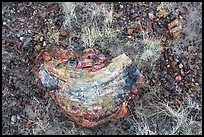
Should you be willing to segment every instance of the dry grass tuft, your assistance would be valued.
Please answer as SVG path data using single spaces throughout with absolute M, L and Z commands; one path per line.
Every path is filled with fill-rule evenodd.
M 170 102 L 166 100 L 162 100 L 158 98 L 159 94 L 163 91 L 161 89 L 151 88 L 153 87 L 147 86 L 146 85 L 146 89 L 149 87 L 148 92 L 139 100 L 144 100 L 142 101 L 136 101 L 136 100 L 133 102 L 134 106 L 133 110 L 129 108 L 130 114 L 128 118 L 127 119 L 129 123 L 131 126 L 129 130 L 132 134 L 143 135 L 181 135 L 179 134 L 186 135 L 201 135 L 202 133 L 202 125 L 201 121 L 197 120 L 196 121 L 196 117 L 202 113 L 202 106 L 192 100 L 191 97 L 187 97 L 184 101 L 186 103 L 183 103 L 175 107 L 173 102 Z M 151 93 L 153 92 L 154 94 Z
M 68 30 L 72 30 L 72 24 L 71 26 L 72 23 L 76 18 L 75 10 L 76 6 L 77 5 L 73 2 L 62 2 L 64 3 L 59 3 L 62 5 L 63 9 L 63 10 L 65 13 L 65 18 L 64 27 L 70 29 Z
M 71 30 L 71 38 L 73 35 L 73 37 L 77 35 L 75 31 L 73 29 L 73 25 L 78 25 L 80 24 L 81 32 L 81 33 L 80 37 L 84 44 L 83 46 L 86 48 L 95 46 L 96 44 L 100 46 L 97 48 L 106 48 L 104 43 L 106 43 L 117 35 L 115 34 L 114 30 L 111 28 L 113 17 L 113 4 L 108 5 L 110 4 L 103 3 L 99 4 L 95 3 L 79 3 L 67 2 L 63 2 L 65 3 L 61 3 L 65 13 L 65 19 L 64 26 L 69 30 Z M 81 17 L 84 21 L 83 23 L 78 23 L 81 22 L 76 16 L 76 7 L 82 6 L 86 4 L 90 5 L 89 6 L 89 7 L 86 12 L 87 12 L 86 16 Z M 70 42 L 68 43 L 71 43 L 71 39 L 70 37 Z M 104 17 L 103 18 L 103 19 L 100 18 Z
M 140 57 L 141 61 L 146 64 L 152 66 L 153 66 L 153 62 L 154 63 L 159 59 L 161 54 L 160 53 L 160 40 L 151 38 L 150 37 L 146 37 L 143 39 L 144 45 L 144 50 Z

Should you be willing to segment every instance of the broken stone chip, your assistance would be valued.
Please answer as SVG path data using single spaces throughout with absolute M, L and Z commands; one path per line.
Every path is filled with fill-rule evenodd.
M 144 83 L 144 78 L 142 74 L 137 70 L 136 66 L 132 64 L 132 60 L 126 55 L 122 54 L 114 58 L 107 63 L 107 58 L 97 49 L 90 48 L 80 52 L 74 52 L 69 50 L 59 49 L 53 49 L 50 53 L 45 52 L 41 52 L 41 55 L 38 55 L 36 59 L 38 71 L 37 75 L 41 82 L 43 86 L 47 88 L 49 94 L 59 107 L 61 111 L 68 115 L 75 121 L 79 124 L 86 127 L 93 127 L 100 124 L 108 121 L 115 118 L 119 118 L 124 117 L 127 113 L 127 103 L 131 98 L 139 89 Z
M 170 33 L 173 37 L 177 37 L 180 33 L 182 31 L 182 27 L 180 21 L 177 19 L 176 19 L 172 21 L 168 24 L 168 29 Z
M 156 16 L 165 18 L 168 14 L 168 11 L 166 10 L 159 10 L 156 14 Z

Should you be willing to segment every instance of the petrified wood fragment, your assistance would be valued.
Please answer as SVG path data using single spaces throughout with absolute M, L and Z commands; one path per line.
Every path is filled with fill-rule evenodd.
M 75 52 L 62 49 L 54 49 L 48 53 L 43 51 L 38 55 L 36 59 L 38 70 L 38 76 L 43 86 L 49 89 L 49 94 L 52 98 L 56 102 L 63 112 L 70 116 L 74 119 L 77 123 L 87 127 L 92 127 L 109 120 L 113 118 L 117 118 L 124 117 L 127 112 L 127 104 L 132 95 L 136 93 L 143 84 L 144 78 L 141 73 L 137 70 L 135 65 L 132 65 L 132 61 L 129 57 L 124 54 L 122 54 L 113 59 L 109 62 L 107 62 L 107 58 L 98 50 L 89 48 L 81 52 Z

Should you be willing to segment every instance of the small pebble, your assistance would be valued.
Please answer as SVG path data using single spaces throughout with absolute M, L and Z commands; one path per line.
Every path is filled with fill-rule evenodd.
M 24 38 L 22 37 L 20 37 L 20 39 L 22 42 Z
M 180 62 L 179 61 L 176 57 L 175 60 L 176 62 Z
M 177 75 L 175 78 L 175 80 L 180 81 L 182 79 L 180 75 Z
M 64 37 L 68 36 L 68 32 L 66 31 L 60 31 L 59 35 L 63 37 Z
M 43 46 L 47 45 L 46 44 L 45 40 L 43 43 Z
M 11 118 L 11 124 L 15 124 L 16 122 L 16 115 L 13 115 Z
M 114 14 L 115 18 L 117 18 L 121 17 L 122 13 L 116 13 Z
M 121 9 L 125 7 L 121 4 L 120 7 Z
M 41 45 L 36 45 L 35 47 L 37 51 L 40 51 L 41 47 Z
M 19 45 L 18 43 L 17 48 L 19 51 L 22 47 L 22 45 L 20 44 Z
M 30 2 L 29 1 L 28 6 L 31 6 L 32 4 L 32 2 Z
M 28 33 L 31 33 L 33 31 L 29 30 L 28 29 Z
M 184 73 L 185 72 L 181 71 L 181 75 L 184 75 Z
M 179 66 L 180 69 L 183 68 L 183 64 L 180 63 Z
M 20 37 L 20 34 L 18 33 L 15 35 L 18 37 Z
M 153 13 L 148 13 L 148 15 L 149 19 L 153 20 L 154 16 Z
M 116 32 L 120 32 L 120 29 L 116 29 Z
M 171 56 L 169 56 L 169 60 L 172 61 L 173 59 L 173 57 Z
M 40 41 L 42 42 L 43 41 L 43 37 L 40 37 Z
M 188 50 L 190 53 L 193 49 L 193 46 L 191 45 L 188 46 Z
M 133 29 L 128 29 L 128 33 L 130 36 L 133 32 Z
M 21 118 L 17 113 L 17 119 L 20 120 Z
M 174 66 L 178 63 L 176 61 L 172 61 L 171 64 L 173 66 Z
M 130 11 L 132 14 L 136 12 L 135 11 L 134 9 L 130 9 L 132 10 Z

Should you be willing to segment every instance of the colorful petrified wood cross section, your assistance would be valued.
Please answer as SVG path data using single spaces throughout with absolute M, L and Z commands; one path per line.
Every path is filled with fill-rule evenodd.
M 60 107 L 62 111 L 68 115 L 77 122 L 77 123 L 87 127 L 92 127 L 107 121 L 111 119 L 116 118 L 124 117 L 127 112 L 127 104 L 132 95 L 136 93 L 141 86 L 143 85 L 144 79 L 143 75 L 137 70 L 136 66 L 132 64 L 132 60 L 124 54 L 122 54 L 114 58 L 110 61 L 107 61 L 107 57 L 104 56 L 99 50 L 90 48 L 84 50 L 81 52 L 75 52 L 67 50 L 61 49 L 54 49 L 49 53 L 44 51 L 39 54 L 36 59 L 38 74 L 37 76 L 40 78 L 41 84 L 49 90 L 49 94 L 56 103 Z

